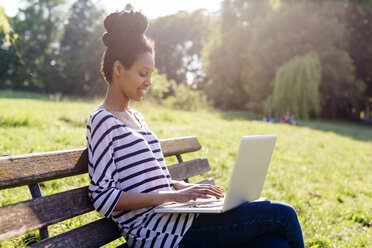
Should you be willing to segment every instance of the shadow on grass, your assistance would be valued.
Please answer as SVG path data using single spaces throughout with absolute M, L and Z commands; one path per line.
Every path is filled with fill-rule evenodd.
M 342 121 L 333 121 L 325 120 L 321 121 L 313 120 L 311 121 L 299 121 L 297 126 L 304 126 L 308 127 L 312 129 L 320 130 L 326 132 L 333 132 L 340 135 L 349 137 L 356 140 L 365 141 L 372 141 L 372 126 L 361 123 L 350 122 Z
M 310 120 L 308 121 L 302 120 L 297 121 L 297 126 L 301 126 L 308 127 L 312 129 L 320 130 L 326 132 L 331 132 L 335 133 L 339 135 L 346 136 L 356 140 L 365 141 L 372 141 L 372 125 L 369 125 L 361 123 L 343 121 L 321 120 Z M 220 114 L 221 118 L 225 120 L 261 120 L 261 117 L 254 113 L 245 111 L 227 111 Z M 276 125 L 276 122 L 271 124 Z

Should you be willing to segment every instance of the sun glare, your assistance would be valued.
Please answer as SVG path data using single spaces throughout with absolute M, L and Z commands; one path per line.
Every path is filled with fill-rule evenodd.
M 117 10 L 121 10 L 129 3 L 133 5 L 135 9 L 140 11 L 144 13 L 148 18 L 152 19 L 156 18 L 160 16 L 170 15 L 182 10 L 187 11 L 192 11 L 198 9 L 205 9 L 211 12 L 219 11 L 221 0 L 209 0 L 201 1 L 195 0 L 183 1 L 161 0 L 153 1 L 143 0 L 129 1 L 107 0 L 102 0 L 102 4 L 106 7 L 104 8 L 109 12 L 113 12 Z
M 161 16 L 171 15 L 180 11 L 186 11 L 190 12 L 199 9 L 205 9 L 210 12 L 215 12 L 219 10 L 222 0 L 206 0 L 202 1 L 196 0 L 181 1 L 163 0 L 152 1 L 144 0 L 127 1 L 113 0 L 96 0 L 95 2 L 98 4 L 102 4 L 108 13 L 124 9 L 126 5 L 130 3 L 135 9 L 140 11 L 144 13 L 149 19 L 154 19 Z M 20 8 L 21 1 L 17 0 L 8 1 L 0 0 L 0 5 L 4 7 L 5 11 L 8 16 L 14 16 L 17 12 L 19 6 Z M 74 1 L 70 1 L 71 3 Z

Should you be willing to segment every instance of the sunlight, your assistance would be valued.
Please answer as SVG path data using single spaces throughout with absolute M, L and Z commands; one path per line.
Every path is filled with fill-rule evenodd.
M 210 0 L 200 1 L 196 0 L 182 1 L 162 0 L 154 1 L 142 0 L 130 1 L 126 0 L 122 1 L 120 0 L 96 0 L 95 2 L 98 4 L 102 4 L 108 13 L 115 12 L 115 11 L 124 9 L 126 5 L 130 3 L 135 9 L 140 11 L 146 15 L 150 19 L 154 19 L 158 17 L 163 16 L 174 14 L 180 11 L 186 11 L 190 12 L 199 9 L 205 9 L 210 12 L 215 12 L 219 10 L 222 0 Z M 19 0 L 15 0 L 9 1 L 0 0 L 0 5 L 4 6 L 5 12 L 8 16 L 13 16 L 16 14 L 21 3 Z
M 281 4 L 281 0 L 269 0 L 270 3 L 273 9 L 275 9 L 275 10 L 279 8 Z
M 139 0 L 133 1 L 104 0 L 101 0 L 102 4 L 104 5 L 106 10 L 110 13 L 118 10 L 122 10 L 129 2 L 133 5 L 135 9 L 140 11 L 144 14 L 150 19 L 153 19 L 160 16 L 170 15 L 182 10 L 187 11 L 193 11 L 197 9 L 205 9 L 211 12 L 215 12 L 220 8 L 221 0 L 210 0 L 200 1 L 196 0 L 182 1 L 162 0 L 154 1 Z

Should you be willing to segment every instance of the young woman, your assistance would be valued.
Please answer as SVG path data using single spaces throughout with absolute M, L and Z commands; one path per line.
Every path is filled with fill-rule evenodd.
M 151 75 L 154 70 L 154 43 L 144 35 L 148 25 L 147 17 L 140 13 L 132 10 L 112 13 L 104 21 L 106 31 L 102 38 L 107 48 L 103 55 L 101 70 L 108 85 L 106 97 L 102 104 L 90 114 L 87 125 L 87 143 L 89 159 L 89 174 L 90 178 L 89 195 L 96 210 L 115 221 L 131 247 L 304 247 L 301 230 L 296 213 L 292 207 L 286 204 L 268 201 L 264 202 L 248 203 L 223 214 L 157 214 L 152 211 L 155 206 L 168 202 L 186 202 L 197 198 L 224 197 L 220 188 L 210 185 L 197 185 L 172 180 L 165 164 L 158 138 L 148 127 L 141 113 L 128 107 L 130 101 L 141 101 L 146 91 L 151 85 Z

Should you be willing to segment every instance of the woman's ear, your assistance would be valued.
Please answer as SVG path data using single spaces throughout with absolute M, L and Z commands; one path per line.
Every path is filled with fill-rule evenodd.
M 116 60 L 114 63 L 113 68 L 113 74 L 117 76 L 120 76 L 124 69 L 120 61 Z

